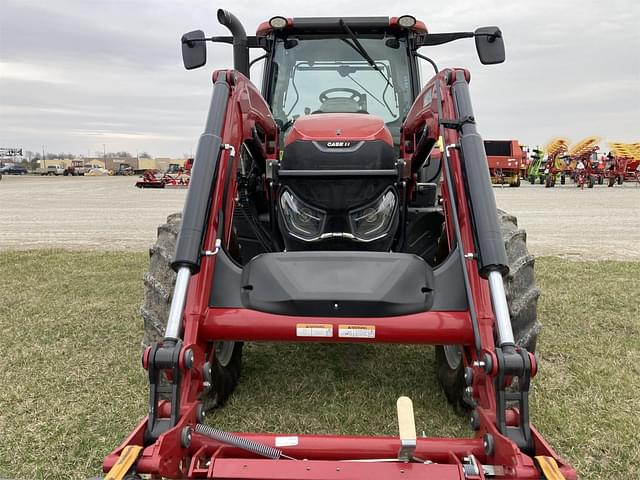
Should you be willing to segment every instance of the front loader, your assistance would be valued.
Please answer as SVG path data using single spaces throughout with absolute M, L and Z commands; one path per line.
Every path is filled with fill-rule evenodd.
M 457 68 L 441 69 L 419 49 L 464 38 L 474 38 L 481 63 L 492 64 L 504 61 L 503 33 L 496 27 L 483 27 L 472 32 L 432 33 L 412 16 L 388 17 L 271 18 L 250 37 L 236 17 L 219 9 L 218 20 L 232 35 L 207 37 L 199 30 L 182 37 L 183 59 L 187 70 L 206 63 L 206 41 L 233 44 L 234 68 L 213 72 L 213 92 L 205 128 L 199 141 L 184 210 L 159 229 L 158 243 L 151 249 L 151 267 L 145 279 L 145 349 L 142 362 L 150 382 L 148 415 L 119 447 L 104 459 L 106 478 L 341 479 L 505 479 L 576 478 L 576 472 L 554 452 L 530 422 L 528 395 L 538 365 L 533 354 L 539 328 L 535 311 L 538 292 L 533 282 L 533 263 L 514 218 L 496 210 L 482 138 L 478 134 L 469 91 L 470 72 Z M 468 415 L 475 435 L 464 439 L 416 437 L 411 400 L 398 398 L 399 437 L 385 437 L 242 433 L 227 433 L 203 422 L 206 409 L 222 405 L 238 383 L 244 342 L 315 342 L 435 344 L 438 377 L 450 402 Z M 259 50 L 264 66 L 261 93 L 249 79 L 250 49 Z M 437 73 L 425 85 L 421 80 L 419 58 L 431 63 Z

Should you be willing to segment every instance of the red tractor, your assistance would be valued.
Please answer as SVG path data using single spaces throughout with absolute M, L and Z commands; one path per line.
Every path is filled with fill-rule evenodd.
M 472 37 L 482 64 L 504 62 L 503 37 L 498 27 L 482 27 L 473 32 L 431 33 L 415 17 L 299 18 L 275 17 L 260 25 L 255 36 L 248 37 L 237 17 L 220 9 L 217 18 L 233 35 L 208 37 L 198 30 L 182 37 L 183 59 L 187 70 L 206 64 L 206 41 L 233 44 L 234 69 L 214 71 L 212 97 L 204 133 L 200 138 L 182 217 L 174 215 L 159 230 L 158 244 L 152 249 L 144 308 L 146 348 L 142 362 L 149 379 L 149 414 L 102 464 L 110 478 L 339 479 L 505 479 L 576 478 L 576 471 L 560 458 L 529 421 L 529 386 L 538 369 L 534 352 L 539 325 L 536 319 L 537 290 L 533 282 L 533 257 L 526 252 L 525 235 L 512 217 L 496 210 L 483 141 L 477 130 L 469 92 L 470 72 L 457 68 L 441 69 L 419 49 Z M 417 437 L 410 399 L 398 399 L 399 438 L 225 432 L 203 422 L 206 408 L 223 404 L 238 383 L 244 341 L 435 344 L 438 376 L 449 401 L 468 413 L 475 435 L 467 439 Z M 261 93 L 249 79 L 249 49 L 257 49 L 266 60 Z M 420 78 L 419 58 L 430 62 L 437 73 L 425 83 Z M 176 272 L 172 296 L 168 292 L 172 271 Z M 439 161 L 431 154 L 437 146 Z

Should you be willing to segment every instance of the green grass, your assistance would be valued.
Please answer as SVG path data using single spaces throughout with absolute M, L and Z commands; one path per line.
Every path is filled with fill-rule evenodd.
M 142 297 L 142 276 L 148 259 L 145 254 L 42 252 L 0 253 L 0 265 L 3 293 L 0 305 L 0 326 L 2 330 L 0 384 L 0 478 L 58 479 L 85 478 L 98 474 L 102 458 L 122 441 L 145 413 L 146 381 L 139 363 L 141 326 L 138 310 Z M 640 402 L 640 266 L 636 263 L 612 262 L 582 263 L 545 258 L 537 261 L 538 282 L 543 292 L 538 311 L 544 328 L 539 344 L 541 367 L 532 396 L 533 421 L 553 446 L 578 469 L 582 478 L 632 478 L 640 461 L 638 406 Z M 209 417 L 209 422 L 228 430 L 365 434 L 396 434 L 395 400 L 401 393 L 413 397 L 418 431 L 431 436 L 471 436 L 465 420 L 450 410 L 435 382 L 432 347 L 406 346 L 246 344 L 242 381 L 227 406 Z

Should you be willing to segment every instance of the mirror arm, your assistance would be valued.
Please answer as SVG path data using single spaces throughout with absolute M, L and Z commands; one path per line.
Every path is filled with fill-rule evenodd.
M 233 36 L 213 36 L 207 38 L 186 40 L 182 40 L 182 43 L 186 44 L 190 47 L 193 47 L 195 43 L 204 42 L 220 43 L 233 44 Z M 259 37 L 247 37 L 248 45 L 249 48 L 262 48 L 267 49 L 268 43 L 268 39 Z
M 488 34 L 490 33 L 474 33 L 473 37 L 482 37 L 480 36 L 488 37 L 488 42 L 492 43 L 498 38 L 502 38 L 502 36 L 501 32 L 497 32 L 499 33 Z
M 424 46 L 432 46 L 444 44 L 453 41 L 464 38 L 472 38 L 475 36 L 474 32 L 454 32 L 450 33 L 445 33 L 427 34 L 418 39 L 416 43 L 418 48 Z

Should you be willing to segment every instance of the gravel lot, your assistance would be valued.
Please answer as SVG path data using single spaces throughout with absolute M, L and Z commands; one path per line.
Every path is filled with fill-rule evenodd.
M 138 189 L 133 186 L 137 177 L 62 177 L 4 176 L 0 182 L 0 249 L 20 249 L 51 248 L 105 250 L 145 250 L 155 241 L 156 228 L 169 214 L 181 210 L 187 190 L 170 190 Z M 494 187 L 498 206 L 517 216 L 521 227 L 527 230 L 529 247 L 535 255 L 557 255 L 574 258 L 640 260 L 640 187 L 636 184 L 580 190 L 571 185 L 558 186 L 552 189 L 524 184 L 521 188 Z

